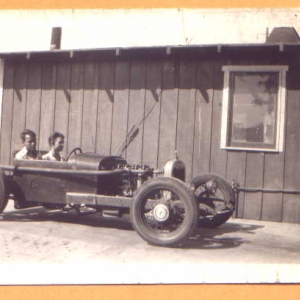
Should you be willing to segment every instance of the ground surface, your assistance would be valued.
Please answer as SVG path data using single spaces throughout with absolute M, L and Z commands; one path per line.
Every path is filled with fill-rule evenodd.
M 0 284 L 73 284 L 126 283 L 217 283 L 280 282 L 300 282 L 300 225 L 237 219 L 232 219 L 218 229 L 200 229 L 188 240 L 183 248 L 164 248 L 147 245 L 133 230 L 128 216 L 118 219 L 107 219 L 96 214 L 79 216 L 75 212 L 68 213 L 57 210 L 46 210 L 42 208 L 15 210 L 10 202 L 7 208 L 0 218 Z

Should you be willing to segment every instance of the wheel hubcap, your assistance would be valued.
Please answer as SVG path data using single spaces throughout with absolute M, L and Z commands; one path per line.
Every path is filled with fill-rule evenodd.
M 160 204 L 156 205 L 153 211 L 153 214 L 155 219 L 160 222 L 166 221 L 169 217 L 169 208 L 164 204 Z

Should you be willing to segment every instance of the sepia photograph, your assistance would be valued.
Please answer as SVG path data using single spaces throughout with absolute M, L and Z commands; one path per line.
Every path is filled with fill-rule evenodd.
M 0 10 L 0 245 L 0 285 L 186 284 L 239 283 L 300 283 L 300 55 L 300 8 L 197 9 L 112 9 Z

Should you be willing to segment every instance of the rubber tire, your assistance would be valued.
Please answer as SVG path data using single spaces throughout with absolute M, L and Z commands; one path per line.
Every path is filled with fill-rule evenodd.
M 0 171 L 0 213 L 2 213 L 6 207 L 8 202 L 8 198 L 6 194 L 5 183 L 5 174 L 3 170 L 1 168 Z
M 231 204 L 234 208 L 235 202 L 235 198 L 233 190 L 230 184 L 224 179 L 218 175 L 214 174 L 205 174 L 196 177 L 192 180 L 191 187 L 196 190 L 199 186 L 213 179 L 217 182 L 219 188 L 224 196 L 224 201 Z M 198 223 L 198 227 L 209 228 L 214 228 L 218 227 L 227 222 L 232 215 L 233 211 L 227 213 L 216 215 L 211 219 L 201 218 L 201 214 L 200 205 L 201 201 L 199 198 L 198 200 L 200 216 Z M 211 211 L 215 211 L 215 207 L 214 207 L 213 203 L 205 203 Z M 196 201 L 198 196 L 195 195 Z
M 193 191 L 183 182 L 175 178 L 162 177 L 158 177 L 149 180 L 143 185 L 137 191 L 134 195 L 130 213 L 132 224 L 135 230 L 144 240 L 150 244 L 158 246 L 172 247 L 181 245 L 185 240 L 189 238 L 197 226 L 198 220 L 198 206 L 195 200 Z M 168 233 L 158 233 L 148 228 L 145 224 L 142 217 L 142 211 L 144 198 L 156 189 L 167 189 L 175 193 L 180 199 L 184 205 L 185 211 L 185 216 L 182 224 L 174 232 Z

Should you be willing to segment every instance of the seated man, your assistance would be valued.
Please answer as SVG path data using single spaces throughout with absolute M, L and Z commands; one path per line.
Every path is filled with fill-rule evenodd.
M 41 159 L 41 155 L 40 154 L 36 149 L 36 135 L 33 131 L 26 129 L 20 135 L 23 146 L 23 147 L 20 151 L 16 153 L 15 158 L 15 159 L 22 160 L 32 160 Z
M 49 140 L 50 149 L 48 153 L 42 156 L 43 161 L 44 160 L 57 161 L 63 161 L 67 160 L 59 153 L 63 150 L 64 146 L 64 136 L 62 133 L 58 132 L 55 132 L 49 137 L 48 142 Z

